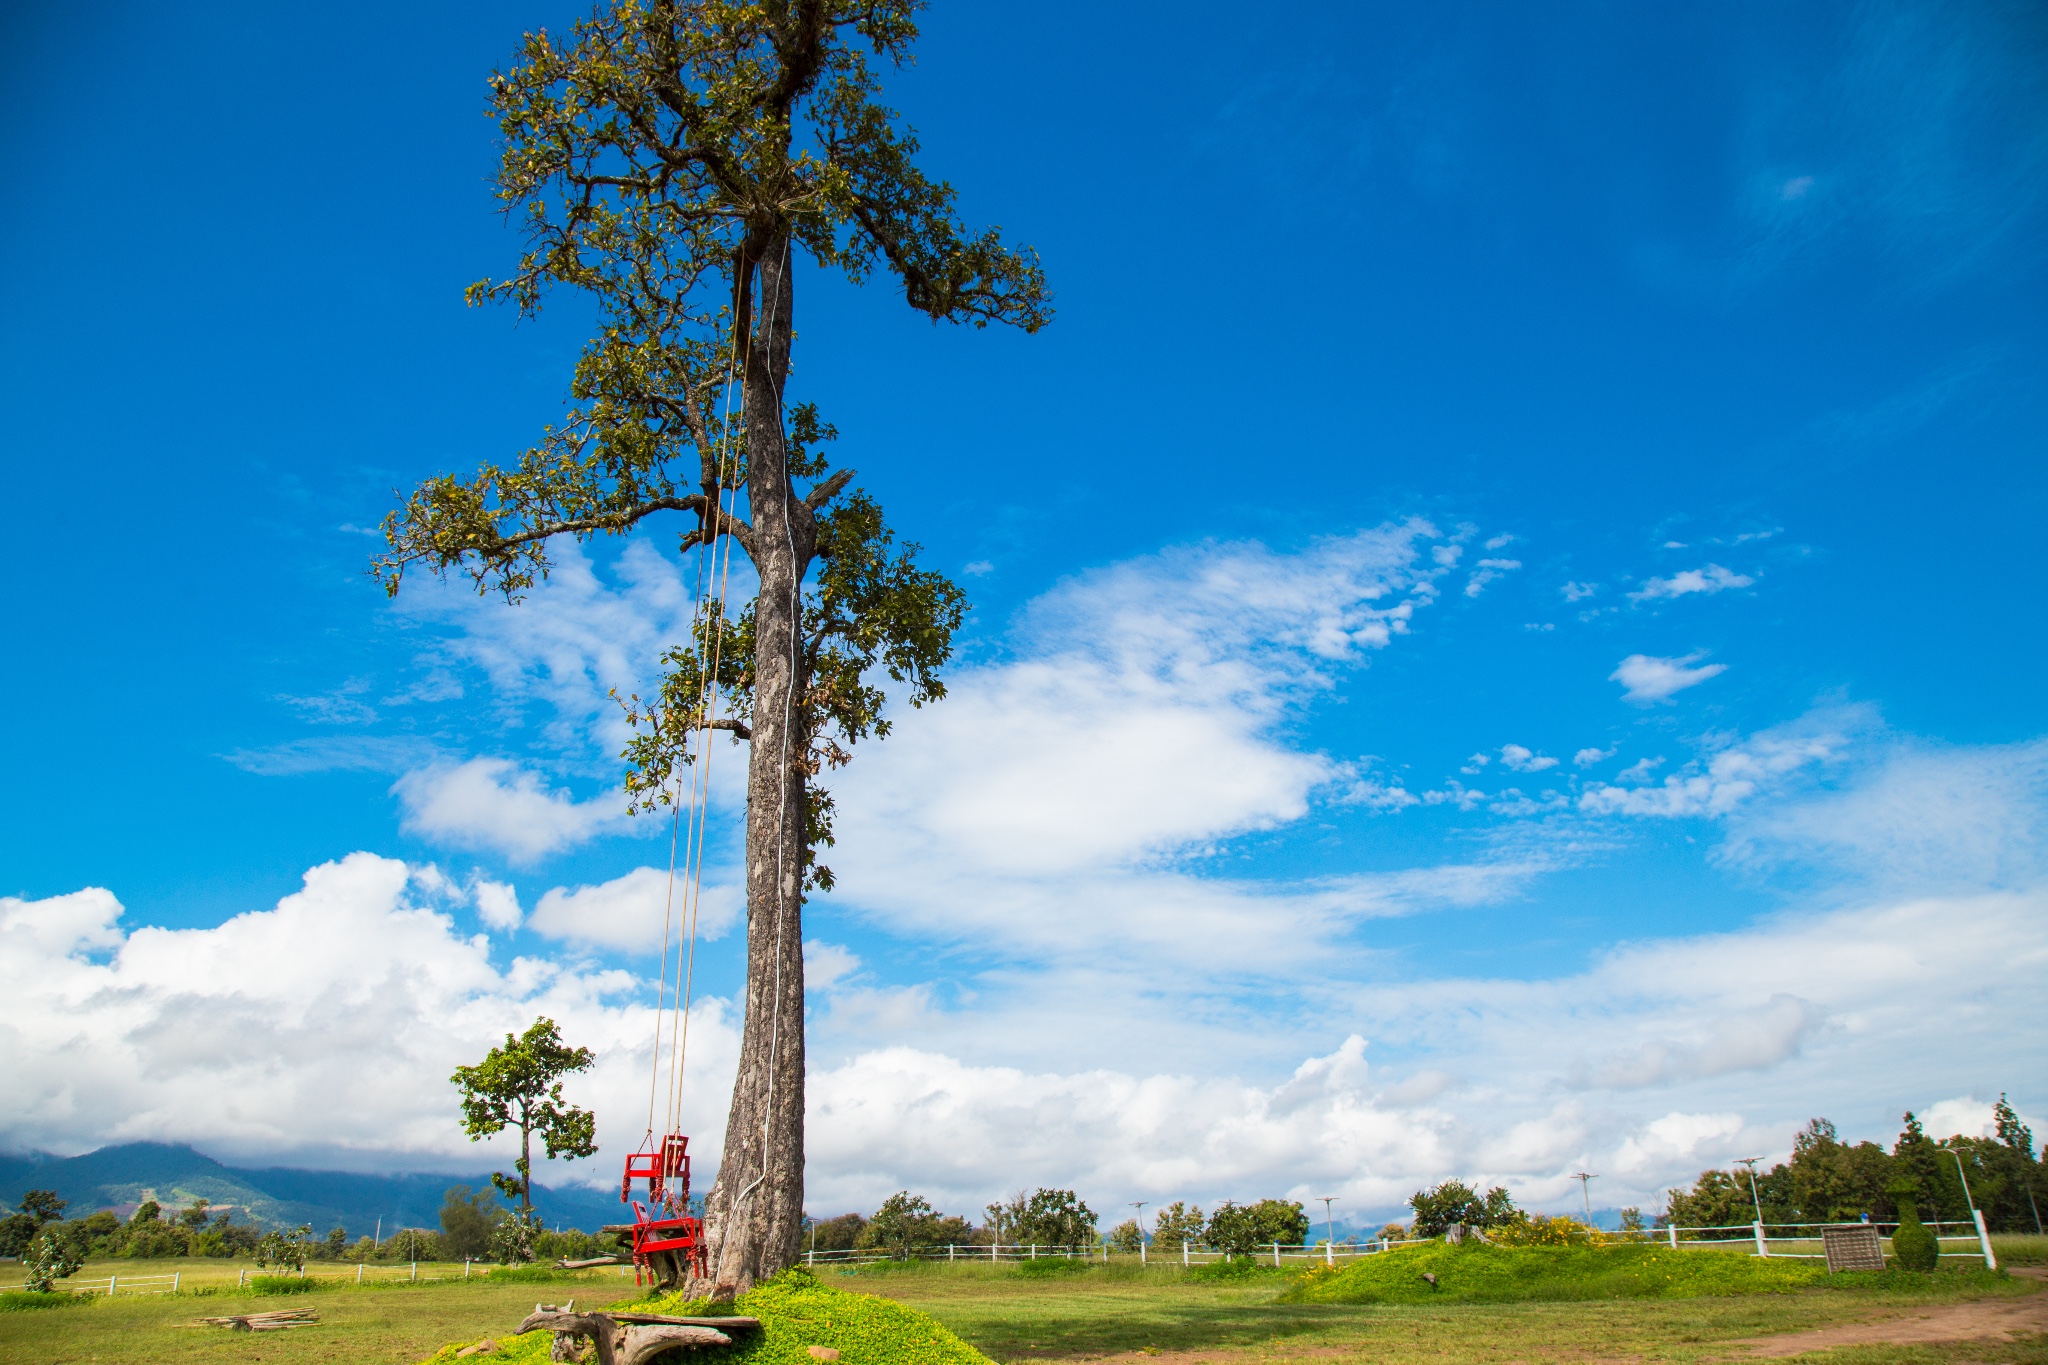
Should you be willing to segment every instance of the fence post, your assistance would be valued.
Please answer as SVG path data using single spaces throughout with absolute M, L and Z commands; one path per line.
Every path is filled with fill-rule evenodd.
M 417 1261 L 411 1262 L 411 1281 L 417 1282 Z
M 358 1263 L 358 1274 L 356 1278 L 356 1282 L 358 1286 L 362 1283 L 365 1265 L 361 1262 Z
M 1030 1259 L 1037 1259 L 1037 1244 L 1030 1244 Z
M 957 1249 L 955 1245 L 949 1243 L 948 1248 L 948 1262 L 952 1263 L 957 1260 Z
M 470 1277 L 470 1271 L 471 1265 L 470 1258 L 465 1257 L 464 1266 L 464 1277 L 466 1281 Z
M 1765 1233 L 1765 1226 L 1760 1220 L 1752 1224 L 1757 1250 L 1756 1254 L 1761 1257 L 1768 1257 L 1769 1253 Z
M 1326 1265 L 1330 1267 L 1334 1267 L 1334 1242 L 1326 1242 Z
M 1674 1251 L 1678 1246 L 1678 1230 L 1676 1224 L 1672 1224 L 1667 1226 L 1669 1245 Z
M 1985 1221 L 1981 1210 L 1972 1207 L 1972 1214 L 1979 1240 L 1981 1252 L 1987 1269 L 1996 1271 L 1997 1263 L 1989 1239 Z
M 247 1273 L 246 1266 L 238 1271 L 238 1288 L 244 1287 L 246 1283 Z
M 1187 1240 L 1183 1239 L 1182 1245 L 1183 1257 L 1183 1264 L 1184 1268 L 1188 1267 L 1190 1263 L 1189 1254 L 1189 1248 Z
M 181 1271 L 174 1272 L 174 1277 L 173 1294 L 178 1293 L 181 1281 Z
M 992 1238 L 990 1258 L 992 1263 L 996 1262 L 998 1258 L 999 1246 L 999 1237 Z
M 1276 1269 L 1281 1268 L 1281 1263 L 1280 1244 L 1276 1241 L 1273 1245 L 1273 1254 L 1274 1264 Z
M 110 1275 L 109 1282 L 109 1297 L 111 1298 L 114 1294 L 118 1277 L 117 1275 Z

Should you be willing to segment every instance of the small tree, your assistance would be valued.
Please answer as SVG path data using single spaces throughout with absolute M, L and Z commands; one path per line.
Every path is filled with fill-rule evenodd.
M 1515 1219 L 1518 1212 L 1507 1190 L 1497 1186 L 1482 1195 L 1460 1181 L 1450 1180 L 1411 1196 L 1410 1205 L 1414 1212 L 1413 1235 L 1422 1238 L 1441 1236 L 1452 1223 L 1483 1227 L 1499 1226 Z
M 1251 1256 L 1260 1240 L 1258 1225 L 1250 1209 L 1226 1200 L 1211 1213 L 1202 1237 L 1209 1246 L 1233 1258 Z
M 1108 1237 L 1108 1244 L 1111 1250 L 1120 1253 L 1135 1254 L 1139 1252 L 1143 1244 L 1143 1234 L 1140 1224 L 1134 1219 L 1127 1219 L 1111 1230 Z
M 525 1263 L 535 1259 L 535 1246 L 545 1227 L 538 1217 L 528 1212 L 509 1212 L 499 1220 L 492 1233 L 491 1254 L 502 1264 L 509 1265 Z
M 940 1219 L 926 1199 L 900 1190 L 888 1198 L 868 1222 L 861 1235 L 861 1245 L 884 1249 L 896 1260 L 907 1260 L 917 1248 L 935 1243 L 933 1232 Z
M 1921 1222 L 1918 1215 L 1917 1200 L 1920 1190 L 1919 1183 L 1908 1176 L 1894 1181 L 1887 1189 L 1896 1203 L 1899 1222 L 1891 1239 L 1895 1257 L 1903 1268 L 1930 1272 L 1938 1266 L 1939 1246 L 1936 1234 Z
M 531 1142 L 536 1133 L 543 1139 L 547 1159 L 588 1157 L 596 1151 L 593 1114 L 564 1101 L 561 1077 L 590 1068 L 595 1056 L 586 1048 L 568 1048 L 552 1020 L 542 1016 L 519 1038 L 507 1033 L 504 1046 L 492 1048 L 480 1065 L 459 1067 L 451 1079 L 460 1088 L 465 1130 L 474 1142 L 516 1125 L 520 1133 L 520 1152 L 515 1175 L 492 1173 L 492 1184 L 509 1198 L 517 1196 L 521 1217 L 532 1216 Z
M 478 1259 L 487 1255 L 493 1247 L 494 1230 L 501 1212 L 494 1194 L 489 1190 L 475 1191 L 465 1184 L 447 1189 L 439 1216 L 446 1248 L 451 1258 Z
M 1013 1241 L 1055 1246 L 1076 1246 L 1093 1243 L 1096 1235 L 1097 1215 L 1078 1199 L 1074 1191 L 1039 1188 L 1017 1208 L 1013 1203 L 1014 1228 Z
M 50 1231 L 43 1231 L 33 1242 L 24 1263 L 24 1287 L 33 1292 L 53 1293 L 56 1281 L 70 1276 L 83 1266 L 83 1259 L 67 1241 Z
M 1153 1237 L 1154 1243 L 1168 1246 L 1197 1245 L 1202 1243 L 1206 1221 L 1204 1212 L 1199 1205 L 1189 1206 L 1180 1201 L 1175 1201 L 1158 1211 L 1155 1220 Z
M 44 1224 L 60 1220 L 69 1203 L 53 1191 L 37 1189 L 27 1191 L 17 1207 L 21 1213 L 33 1219 L 39 1231 Z
M 275 1229 L 265 1234 L 257 1243 L 254 1255 L 258 1267 L 276 1266 L 281 1269 L 298 1270 L 302 1268 L 308 1256 L 311 1226 L 307 1224 L 294 1229 Z

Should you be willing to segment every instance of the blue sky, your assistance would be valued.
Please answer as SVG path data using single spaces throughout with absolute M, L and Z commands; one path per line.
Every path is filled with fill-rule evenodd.
M 1730 1156 L 1781 1147 L 1812 1112 L 1883 1139 L 1909 1104 L 1973 1125 L 1999 1089 L 2048 1114 L 2042 1030 L 2014 1014 L 2048 959 L 2041 887 L 2048 711 L 2042 700 L 2048 29 L 2037 6 L 1817 5 L 1674 13 L 1607 6 L 1050 6 L 1027 23 L 957 4 L 927 14 L 918 62 L 889 87 L 966 212 L 1039 248 L 1060 313 L 1038 337 L 932 328 L 888 289 L 799 276 L 797 385 L 843 432 L 837 454 L 974 600 L 951 699 L 840 774 L 843 891 L 813 904 L 813 1201 L 858 1206 L 906 1184 L 962 1206 L 1023 1184 L 1077 1184 L 1092 1199 L 1252 1197 L 1338 1184 L 1361 1211 L 1444 1175 L 1484 1176 L 1562 1208 L 1573 1167 L 1597 1161 L 1618 1204 Z M 518 450 L 554 415 L 589 312 L 563 297 L 536 323 L 462 305 L 461 286 L 510 262 L 517 237 L 493 212 L 483 78 L 529 26 L 567 27 L 575 8 L 370 4 L 340 22 L 248 6 L 23 13 L 1 19 L 12 212 L 0 224 L 0 378 L 14 534 L 0 909 L 18 919 L 8 973 L 55 984 L 9 1065 L 36 1100 L 0 1139 L 60 1151 L 145 1135 L 236 1153 L 422 1167 L 468 1159 L 439 1078 L 480 1039 L 554 1009 L 606 1050 L 588 1102 L 630 1108 L 659 836 L 616 816 L 618 721 L 603 692 L 639 681 L 689 605 L 671 531 L 594 547 L 517 610 L 417 581 L 391 604 L 363 572 L 394 488 Z M 700 1132 L 716 1131 L 738 942 L 710 945 Z M 276 1103 L 233 1119 L 175 1098 L 174 1076 L 267 1076 Z M 349 1121 L 319 1112 L 332 1084 L 364 1093 Z M 1965 1022 L 1932 1038 L 1902 1001 Z M 84 1055 L 105 1084 L 93 1103 L 67 1068 Z

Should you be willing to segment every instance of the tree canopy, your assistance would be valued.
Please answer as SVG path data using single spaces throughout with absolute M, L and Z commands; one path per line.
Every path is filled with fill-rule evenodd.
M 493 1172 L 492 1183 L 501 1193 L 519 1199 L 522 1218 L 531 1216 L 531 1141 L 540 1135 L 548 1159 L 588 1157 L 596 1152 L 594 1115 L 565 1101 L 562 1077 L 588 1069 L 596 1059 L 588 1048 L 570 1048 L 562 1039 L 553 1020 L 541 1016 L 523 1035 L 506 1034 L 504 1045 L 491 1048 L 480 1064 L 458 1067 L 450 1080 L 459 1088 L 464 1130 L 474 1142 L 516 1126 L 520 1134 L 520 1153 L 513 1175 Z

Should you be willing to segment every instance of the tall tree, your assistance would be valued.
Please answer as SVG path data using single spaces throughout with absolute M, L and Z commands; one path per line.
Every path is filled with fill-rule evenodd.
M 458 1067 L 451 1079 L 460 1091 L 465 1130 L 475 1142 L 516 1125 L 520 1134 L 520 1156 L 515 1164 L 516 1174 L 492 1173 L 492 1183 L 507 1196 L 519 1198 L 521 1222 L 531 1218 L 531 1147 L 533 1136 L 541 1136 L 548 1159 L 588 1157 L 595 1152 L 594 1115 L 565 1101 L 562 1077 L 588 1068 L 595 1060 L 589 1048 L 569 1048 L 552 1020 L 541 1016 L 522 1036 L 506 1035 L 504 1046 L 492 1048 L 478 1065 Z
M 679 544 L 711 551 L 729 536 L 752 561 L 759 592 L 728 619 L 721 602 L 666 659 L 667 675 L 650 701 L 635 700 L 626 787 L 636 811 L 673 800 L 695 736 L 716 727 L 750 743 L 746 863 L 748 977 L 741 1051 L 718 1178 L 705 1204 L 713 1292 L 735 1292 L 796 1259 L 802 1222 L 804 1056 L 801 912 L 805 890 L 832 885 L 816 849 L 831 842 L 831 799 L 814 781 L 864 735 L 886 732 L 878 667 L 914 706 L 933 699 L 965 601 L 955 585 L 914 565 L 915 545 L 897 551 L 878 506 L 818 452 L 834 433 L 812 408 L 787 401 L 798 252 L 859 282 L 886 270 L 911 306 L 936 321 L 1042 327 L 1051 304 L 1035 254 L 961 225 L 952 188 L 916 168 L 917 139 L 879 100 L 875 64 L 901 65 L 916 35 L 913 0 L 615 0 L 559 40 L 544 32 L 526 36 L 519 63 L 491 83 L 504 143 L 497 192 L 528 229 L 528 247 L 513 275 L 472 286 L 471 300 L 503 299 L 532 315 L 556 284 L 588 292 L 602 321 L 574 370 L 571 411 L 514 465 L 428 480 L 388 520 L 379 572 L 393 593 L 408 566 L 467 570 L 480 588 L 516 597 L 547 572 L 551 538 L 622 534 L 665 512 L 690 518 Z M 719 405 L 735 373 L 742 396 L 736 415 Z

